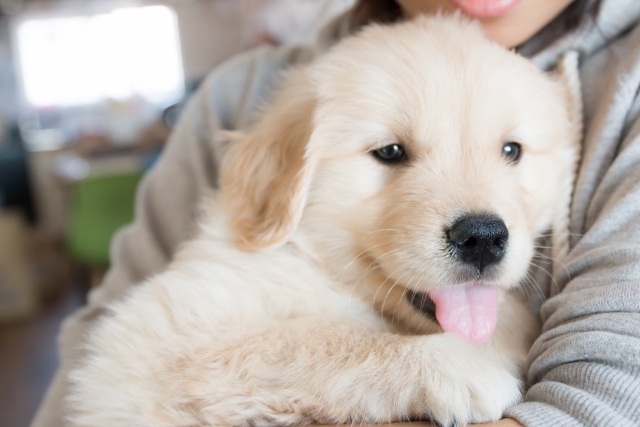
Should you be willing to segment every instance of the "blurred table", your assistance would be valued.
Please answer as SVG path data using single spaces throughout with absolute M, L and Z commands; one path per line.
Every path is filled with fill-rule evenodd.
M 63 142 L 61 135 L 54 129 L 40 130 L 38 134 L 30 135 L 25 142 L 28 154 L 29 174 L 34 196 L 39 228 L 54 240 L 62 240 L 68 228 L 73 189 L 76 183 L 88 177 L 140 173 L 147 169 L 158 156 L 170 132 L 169 127 L 158 121 L 146 128 L 135 141 L 125 145 L 115 143 L 104 136 L 96 135 L 80 135 L 72 145 Z

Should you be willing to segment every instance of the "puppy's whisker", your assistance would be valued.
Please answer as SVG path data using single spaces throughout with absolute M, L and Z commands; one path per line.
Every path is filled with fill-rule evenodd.
M 364 249 L 357 255 L 352 259 L 339 271 L 338 271 L 334 277 L 334 281 L 336 279 L 349 267 L 362 256 L 373 249 L 382 245 L 389 243 L 390 239 L 382 242 Z M 390 238 L 395 236 L 389 236 Z
M 385 244 L 387 242 L 383 242 L 365 249 L 357 255 L 335 275 L 333 279 L 335 280 L 349 267 L 363 255 L 370 251 L 372 249 Z
M 537 253 L 534 253 L 534 257 L 538 257 L 549 260 L 552 262 L 556 262 L 560 265 L 562 266 L 566 273 L 569 280 L 571 280 L 571 274 L 568 268 L 565 263 L 561 261 L 557 261 L 555 258 L 539 253 L 535 252 Z
M 370 270 L 372 265 L 376 264 L 378 260 L 379 260 L 389 255 L 398 251 L 400 249 L 394 249 L 389 251 L 373 260 L 371 262 L 367 267 L 364 272 L 361 276 L 353 285 L 351 292 L 349 296 L 349 302 L 348 307 L 351 308 L 351 303 L 355 290 L 363 279 L 366 287 L 367 287 L 366 277 Z M 378 267 L 374 267 L 374 269 L 376 268 Z
M 382 313 L 384 313 L 384 309 L 386 304 L 386 302 L 390 294 L 395 287 L 402 278 L 407 273 L 405 272 L 396 280 L 387 293 L 383 301 L 380 309 Z M 388 331 L 388 330 L 385 323 L 385 331 L 389 332 Z
M 531 299 L 531 296 L 528 289 L 528 285 L 530 285 L 529 278 L 525 275 L 522 280 L 523 283 L 521 283 L 521 289 L 526 293 L 527 299 Z
M 547 269 L 537 264 L 532 260 L 529 264 L 539 269 L 545 273 L 550 278 L 552 282 L 555 286 L 557 292 L 561 292 L 559 286 L 557 282 L 551 273 L 549 273 Z
M 547 300 L 547 296 L 538 282 L 530 273 L 526 273 L 529 274 L 529 280 L 531 284 L 532 287 L 536 290 L 542 301 L 546 301 Z
M 553 237 L 553 234 L 551 233 L 549 234 L 541 234 L 536 236 L 536 238 L 547 237 Z M 584 234 L 574 233 L 568 233 L 565 235 L 571 236 L 584 237 Z
M 528 271 L 525 274 L 526 285 L 522 287 L 527 292 L 527 296 L 530 300 L 531 296 L 528 289 L 527 285 L 532 287 L 537 292 L 540 297 L 544 302 L 546 299 L 546 297 L 543 291 L 537 282 L 529 272 Z
M 400 230 L 394 229 L 379 229 L 368 233 L 363 236 L 362 235 L 362 240 L 363 239 L 369 236 L 380 232 L 387 231 L 392 231 L 396 232 Z
M 417 316 L 421 316 L 423 315 L 416 310 L 413 310 L 413 314 L 411 318 L 411 323 L 416 317 Z M 424 273 L 420 276 L 419 281 L 420 282 L 422 282 L 424 279 Z
M 404 287 L 402 294 L 396 303 L 396 304 L 392 313 L 392 323 L 393 323 L 395 316 L 397 310 L 399 305 L 405 297 L 405 296 L 409 289 L 409 287 L 413 281 L 416 276 L 415 272 L 409 281 Z M 400 319 L 398 316 L 398 321 L 399 323 Z
M 401 268 L 402 267 L 397 267 L 391 274 L 387 276 L 383 282 L 379 285 L 374 295 L 372 300 L 371 307 L 372 313 L 375 313 L 375 305 L 378 293 L 379 293 L 380 289 L 382 289 L 389 279 L 390 278 L 394 275 L 397 270 Z M 381 309 L 382 311 L 382 306 Z

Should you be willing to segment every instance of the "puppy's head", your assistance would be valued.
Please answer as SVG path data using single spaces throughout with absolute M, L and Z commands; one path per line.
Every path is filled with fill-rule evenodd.
M 576 137 L 567 88 L 557 79 L 549 78 L 524 59 L 486 40 L 478 25 L 459 18 L 424 18 L 390 27 L 373 27 L 343 42 L 308 68 L 295 71 L 263 120 L 231 148 L 224 165 L 222 183 L 239 245 L 252 248 L 277 246 L 293 239 L 328 266 L 349 276 L 348 281 L 362 283 L 382 311 L 397 310 L 400 303 L 410 312 L 405 296 L 476 282 L 503 289 L 517 285 L 525 276 L 534 248 L 534 238 L 552 228 L 566 212 L 576 156 Z

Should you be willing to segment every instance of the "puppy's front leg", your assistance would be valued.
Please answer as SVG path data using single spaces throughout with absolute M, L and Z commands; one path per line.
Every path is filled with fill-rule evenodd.
M 331 423 L 377 423 L 419 418 L 427 418 L 444 425 L 495 420 L 500 419 L 503 409 L 519 399 L 518 380 L 479 349 L 450 334 L 423 336 L 405 336 L 376 332 L 348 320 L 333 320 L 311 317 L 280 323 L 266 331 L 244 338 L 208 360 L 203 360 L 209 372 L 202 376 L 202 366 L 193 365 L 193 375 L 185 374 L 184 381 L 191 391 L 191 399 L 207 405 L 199 405 L 202 418 L 214 425 L 300 424 L 312 422 Z M 221 383 L 211 378 L 224 378 L 225 387 L 220 389 Z

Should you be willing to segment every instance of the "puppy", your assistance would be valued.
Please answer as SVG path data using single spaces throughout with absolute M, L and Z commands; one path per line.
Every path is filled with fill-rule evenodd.
M 89 336 L 89 354 L 72 374 L 68 418 L 73 426 L 243 426 L 324 423 L 370 423 L 425 419 L 446 425 L 498 420 L 505 408 L 519 401 L 525 356 L 538 331 L 535 317 L 514 290 L 525 280 L 537 237 L 553 231 L 554 258 L 559 260 L 565 250 L 569 200 L 578 151 L 579 129 L 576 77 L 570 66 L 549 78 L 524 59 L 486 40 L 477 24 L 458 17 L 434 17 L 388 26 L 373 26 L 344 41 L 310 65 L 291 72 L 267 112 L 247 134 L 235 134 L 224 158 L 220 189 L 207 198 L 199 235 L 181 249 L 165 272 L 136 287 L 124 300 L 114 305 Z

